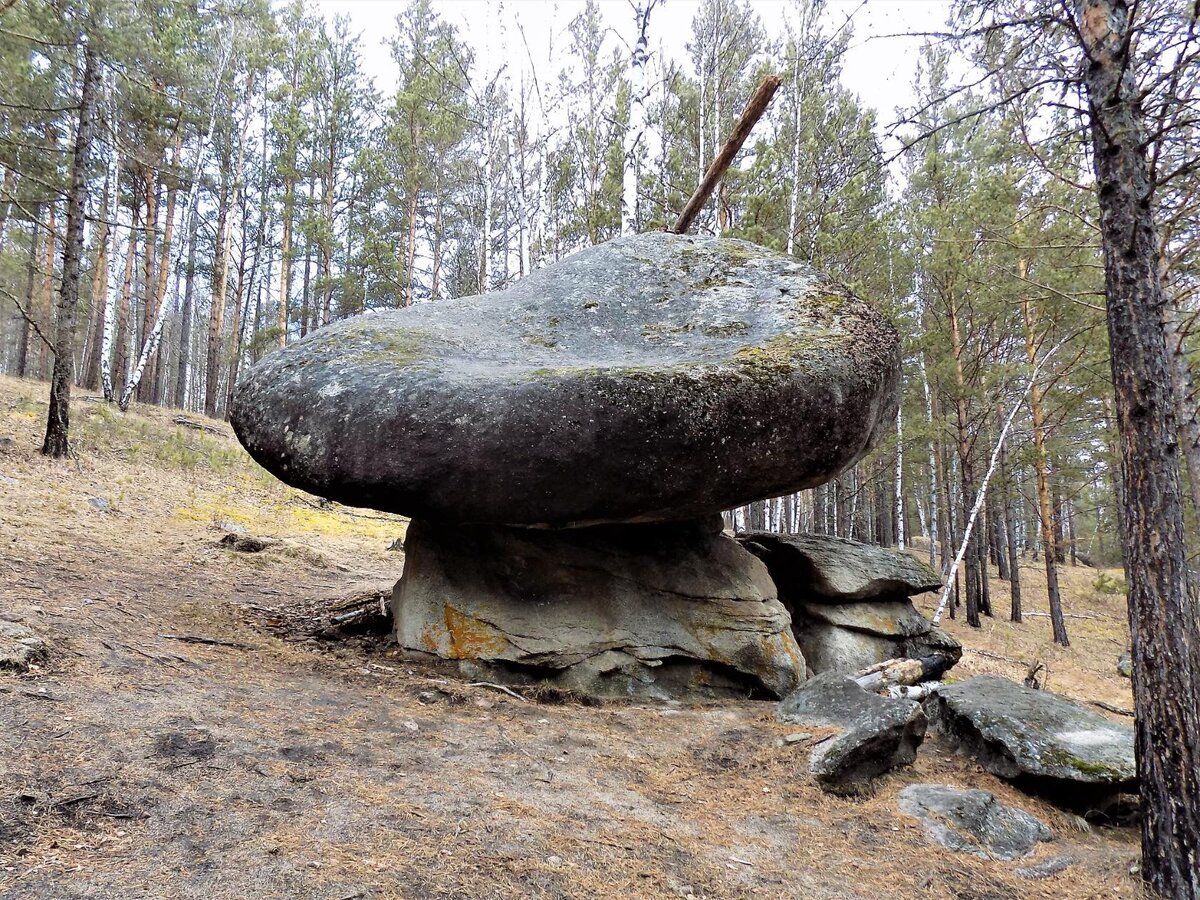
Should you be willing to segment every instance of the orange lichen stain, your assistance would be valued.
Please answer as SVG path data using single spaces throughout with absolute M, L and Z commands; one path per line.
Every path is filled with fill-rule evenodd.
M 796 642 L 789 630 L 774 636 L 773 640 L 778 642 L 781 650 L 791 659 L 794 670 L 802 677 L 806 670 L 806 663 Z
M 441 631 L 431 624 L 424 627 L 418 640 L 419 646 L 423 649 L 433 653 L 439 653 L 439 639 L 441 636 Z
M 494 658 L 502 654 L 507 647 L 507 642 L 497 629 L 446 604 L 444 608 L 444 619 L 449 642 L 448 657 L 457 659 L 470 658 Z

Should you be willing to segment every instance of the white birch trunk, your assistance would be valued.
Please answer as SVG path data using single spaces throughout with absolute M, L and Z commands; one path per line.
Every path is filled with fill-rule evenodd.
M 981 483 L 973 506 L 964 525 L 962 540 L 955 558 L 948 571 L 943 589 L 935 612 L 931 619 L 933 625 L 939 624 L 955 582 L 957 570 L 963 559 L 968 546 L 973 528 L 984 501 L 989 482 L 995 471 L 1004 442 L 1020 407 L 1035 383 L 1042 367 L 1074 334 L 1064 338 L 1048 351 L 1035 366 L 1023 392 L 1015 401 L 1005 421 L 991 455 L 988 468 Z
M 126 383 L 118 403 L 121 410 L 126 410 L 150 359 L 157 349 L 169 306 L 178 304 L 178 279 L 175 283 L 176 295 L 172 297 L 172 304 L 161 303 L 152 329 L 149 335 L 143 337 L 143 348 L 136 365 Z M 192 182 L 189 189 L 182 219 L 184 235 L 190 233 L 196 209 L 202 167 L 210 141 L 202 137 L 197 140 L 192 168 Z M 232 35 L 228 33 L 221 53 L 208 125 L 205 135 L 213 135 L 220 96 L 220 87 L 232 50 Z M 187 241 L 179 240 L 175 247 L 173 266 L 176 270 L 181 264 Z
M 115 136 L 111 139 L 108 179 L 112 187 L 109 197 L 109 204 L 105 214 L 109 222 L 112 246 L 112 271 L 122 271 L 116 269 L 119 243 L 119 231 L 117 219 L 119 212 L 119 192 L 120 152 L 116 139 L 114 102 L 115 94 L 115 72 L 110 70 L 106 90 L 109 112 L 110 133 Z M 111 367 L 112 347 L 117 311 L 123 278 L 111 278 L 109 288 L 109 295 L 106 303 L 101 342 L 101 375 L 103 396 L 107 402 L 112 402 L 114 393 Z M 133 233 L 130 227 L 126 242 L 126 255 L 133 251 Z
M 802 102 L 801 79 L 797 66 L 793 74 L 794 87 L 793 91 L 794 99 L 793 121 L 794 131 L 792 154 L 792 166 L 786 251 L 788 256 L 794 255 L 795 247 L 795 236 L 797 228 L 798 204 L 800 185 L 800 152 L 801 148 L 800 131 L 800 118 Z

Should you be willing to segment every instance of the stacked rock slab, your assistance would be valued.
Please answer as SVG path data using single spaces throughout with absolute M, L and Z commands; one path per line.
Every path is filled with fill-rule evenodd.
M 875 309 L 796 261 L 744 242 L 654 233 L 618 239 L 537 271 L 504 292 L 357 317 L 334 324 L 261 361 L 240 384 L 230 413 L 236 434 L 255 459 L 293 486 L 339 501 L 412 516 L 405 571 L 392 600 L 398 641 L 409 650 L 491 667 L 512 677 L 544 677 L 588 693 L 662 696 L 784 694 L 804 678 L 805 666 L 772 582 L 760 560 L 708 523 L 721 509 L 822 484 L 866 454 L 894 418 L 899 370 L 897 333 Z
M 939 659 L 935 668 L 950 668 L 961 656 L 961 645 L 915 609 L 910 596 L 941 587 L 941 580 L 927 565 L 905 553 L 832 536 L 804 534 L 786 535 L 755 531 L 739 538 L 743 545 L 766 563 L 783 604 L 793 619 L 793 629 L 808 665 L 813 672 L 853 673 L 894 657 Z

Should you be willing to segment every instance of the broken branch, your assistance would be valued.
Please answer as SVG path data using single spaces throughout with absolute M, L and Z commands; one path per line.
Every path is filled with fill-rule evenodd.
M 711 164 L 704 177 L 670 230 L 677 234 L 685 234 L 723 177 L 756 124 L 768 107 L 781 82 L 779 75 L 768 75 L 763 80 L 744 110 L 732 133 Z

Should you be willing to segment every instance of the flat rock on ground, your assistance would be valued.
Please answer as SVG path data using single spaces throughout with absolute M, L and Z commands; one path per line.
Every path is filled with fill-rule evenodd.
M 899 811 L 917 818 L 923 823 L 926 833 L 934 842 L 947 849 L 969 853 L 984 859 L 1014 860 L 1030 854 L 1038 843 L 1051 840 L 1054 834 L 1043 822 L 1022 810 L 1003 804 L 992 793 L 982 790 L 962 789 L 942 784 L 912 784 L 903 789 L 899 796 Z
M 822 788 L 833 793 L 858 794 L 869 792 L 871 779 L 900 766 L 911 764 L 925 735 L 928 720 L 920 705 L 908 700 L 888 699 L 862 689 L 851 679 L 830 672 L 811 678 L 779 704 L 777 717 L 785 723 L 812 727 L 835 726 L 842 729 L 837 735 L 816 745 L 810 757 L 809 769 Z
M 942 582 L 939 576 L 923 562 L 904 552 L 828 535 L 749 532 L 739 538 L 745 546 L 765 561 L 783 592 L 795 587 L 797 601 L 817 603 L 826 602 L 842 603 L 877 599 L 899 599 L 939 588 Z
M 899 359 L 896 329 L 874 308 L 797 261 L 746 242 L 647 232 L 593 247 L 531 274 L 506 291 L 351 318 L 331 325 L 263 360 L 240 381 L 230 414 L 236 434 L 255 459 L 287 483 L 336 500 L 435 521 L 569 526 L 608 522 L 684 520 L 823 483 L 864 455 L 891 425 L 897 400 Z
M 804 676 L 804 661 L 790 631 L 790 620 L 762 563 L 721 532 L 719 520 L 661 525 L 600 526 L 562 531 L 412 522 L 407 530 L 405 572 L 392 597 L 397 642 L 407 650 L 490 665 L 491 678 L 522 683 L 533 677 L 591 696 L 709 697 L 787 694 Z
M 22 672 L 28 670 L 31 665 L 45 661 L 49 656 L 49 645 L 31 629 L 21 622 L 0 618 L 0 670 Z
M 981 676 L 939 688 L 929 702 L 938 728 L 992 773 L 1071 806 L 1094 803 L 1137 788 L 1133 727 L 1113 721 L 1085 707 L 1050 692 L 1034 690 L 997 676 Z

